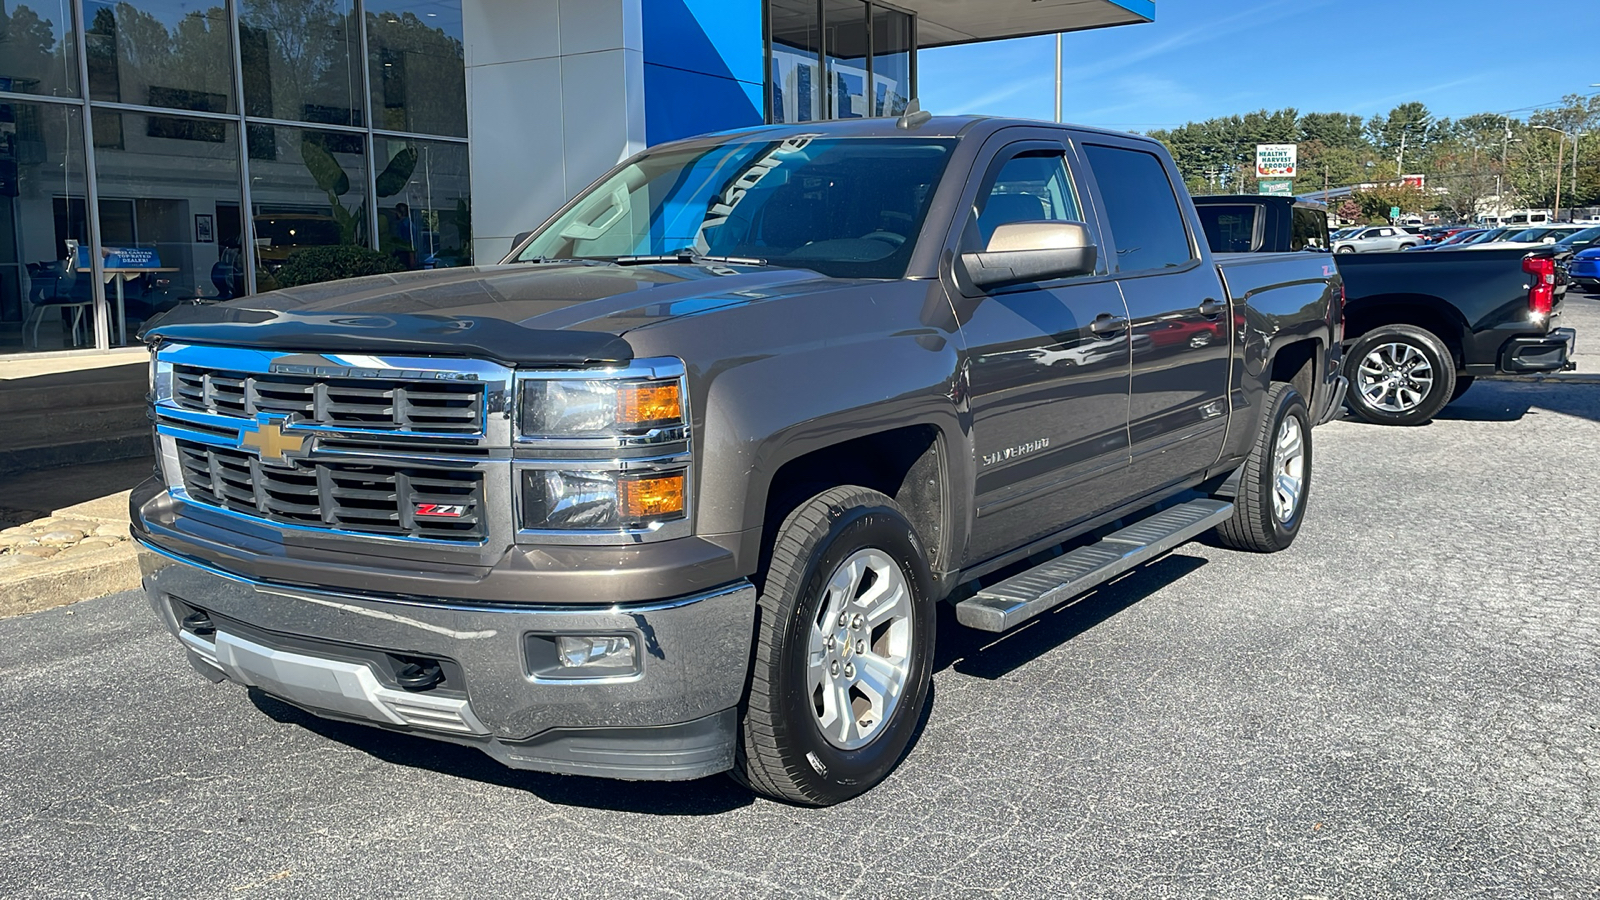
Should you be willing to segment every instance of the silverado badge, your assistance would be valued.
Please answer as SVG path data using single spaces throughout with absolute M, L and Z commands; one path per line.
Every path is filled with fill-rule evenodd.
M 286 434 L 283 429 L 283 417 L 267 418 L 259 418 L 255 423 L 241 428 L 238 445 L 242 448 L 256 450 L 262 462 L 290 465 L 290 453 L 299 455 L 304 453 L 310 435 Z

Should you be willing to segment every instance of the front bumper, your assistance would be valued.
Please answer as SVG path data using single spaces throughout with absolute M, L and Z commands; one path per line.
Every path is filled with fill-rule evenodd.
M 212 681 L 228 680 L 254 687 L 324 717 L 370 724 L 477 747 L 513 768 L 642 780 L 683 780 L 722 772 L 733 765 L 737 705 L 745 684 L 754 622 L 755 588 L 745 581 L 677 600 L 598 607 L 541 605 L 499 606 L 409 601 L 262 583 L 179 557 L 140 542 L 145 586 L 154 611 L 185 647 L 192 665 Z M 639 669 L 624 676 L 551 680 L 531 660 L 530 642 L 561 633 L 631 636 Z M 446 674 L 444 683 L 425 691 L 406 691 L 396 677 L 405 660 L 437 660 Z M 183 619 L 198 610 L 210 618 L 215 634 L 184 629 Z

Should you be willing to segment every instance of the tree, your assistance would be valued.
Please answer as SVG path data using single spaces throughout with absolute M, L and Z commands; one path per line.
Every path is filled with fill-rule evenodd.
M 1337 214 L 1341 219 L 1353 221 L 1361 217 L 1362 212 L 1361 207 L 1354 199 L 1347 197 L 1340 205 L 1337 210 Z
M 1423 212 L 1428 206 L 1430 199 L 1428 195 L 1409 184 L 1395 185 L 1383 184 L 1369 187 L 1352 193 L 1350 198 L 1359 206 L 1362 216 L 1368 219 L 1389 220 L 1391 208 L 1398 207 L 1403 215 Z

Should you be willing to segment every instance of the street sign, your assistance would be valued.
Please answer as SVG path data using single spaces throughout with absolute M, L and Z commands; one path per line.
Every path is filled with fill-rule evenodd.
M 1286 178 L 1293 179 L 1297 174 L 1297 144 L 1256 144 L 1256 172 L 1258 179 L 1267 178 L 1277 179 Z
M 1293 180 L 1287 179 L 1263 179 L 1258 182 L 1258 191 L 1259 195 L 1282 196 L 1293 196 Z
M 1397 206 L 1390 206 L 1389 217 L 1391 220 L 1400 218 L 1401 213 L 1401 209 Z
M 1423 174 L 1415 174 L 1411 175 L 1402 175 L 1402 181 L 1403 185 L 1412 187 L 1420 191 L 1425 189 L 1426 185 L 1426 176 Z

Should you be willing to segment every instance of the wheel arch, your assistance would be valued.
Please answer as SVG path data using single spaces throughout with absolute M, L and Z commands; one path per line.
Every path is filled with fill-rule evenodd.
M 1350 303 L 1345 310 L 1344 342 L 1347 347 L 1375 329 L 1389 325 L 1403 324 L 1422 328 L 1436 335 L 1450 351 L 1458 369 L 1462 366 L 1465 336 L 1469 329 L 1466 321 L 1455 307 L 1439 297 L 1421 294 L 1398 293 L 1374 295 Z

